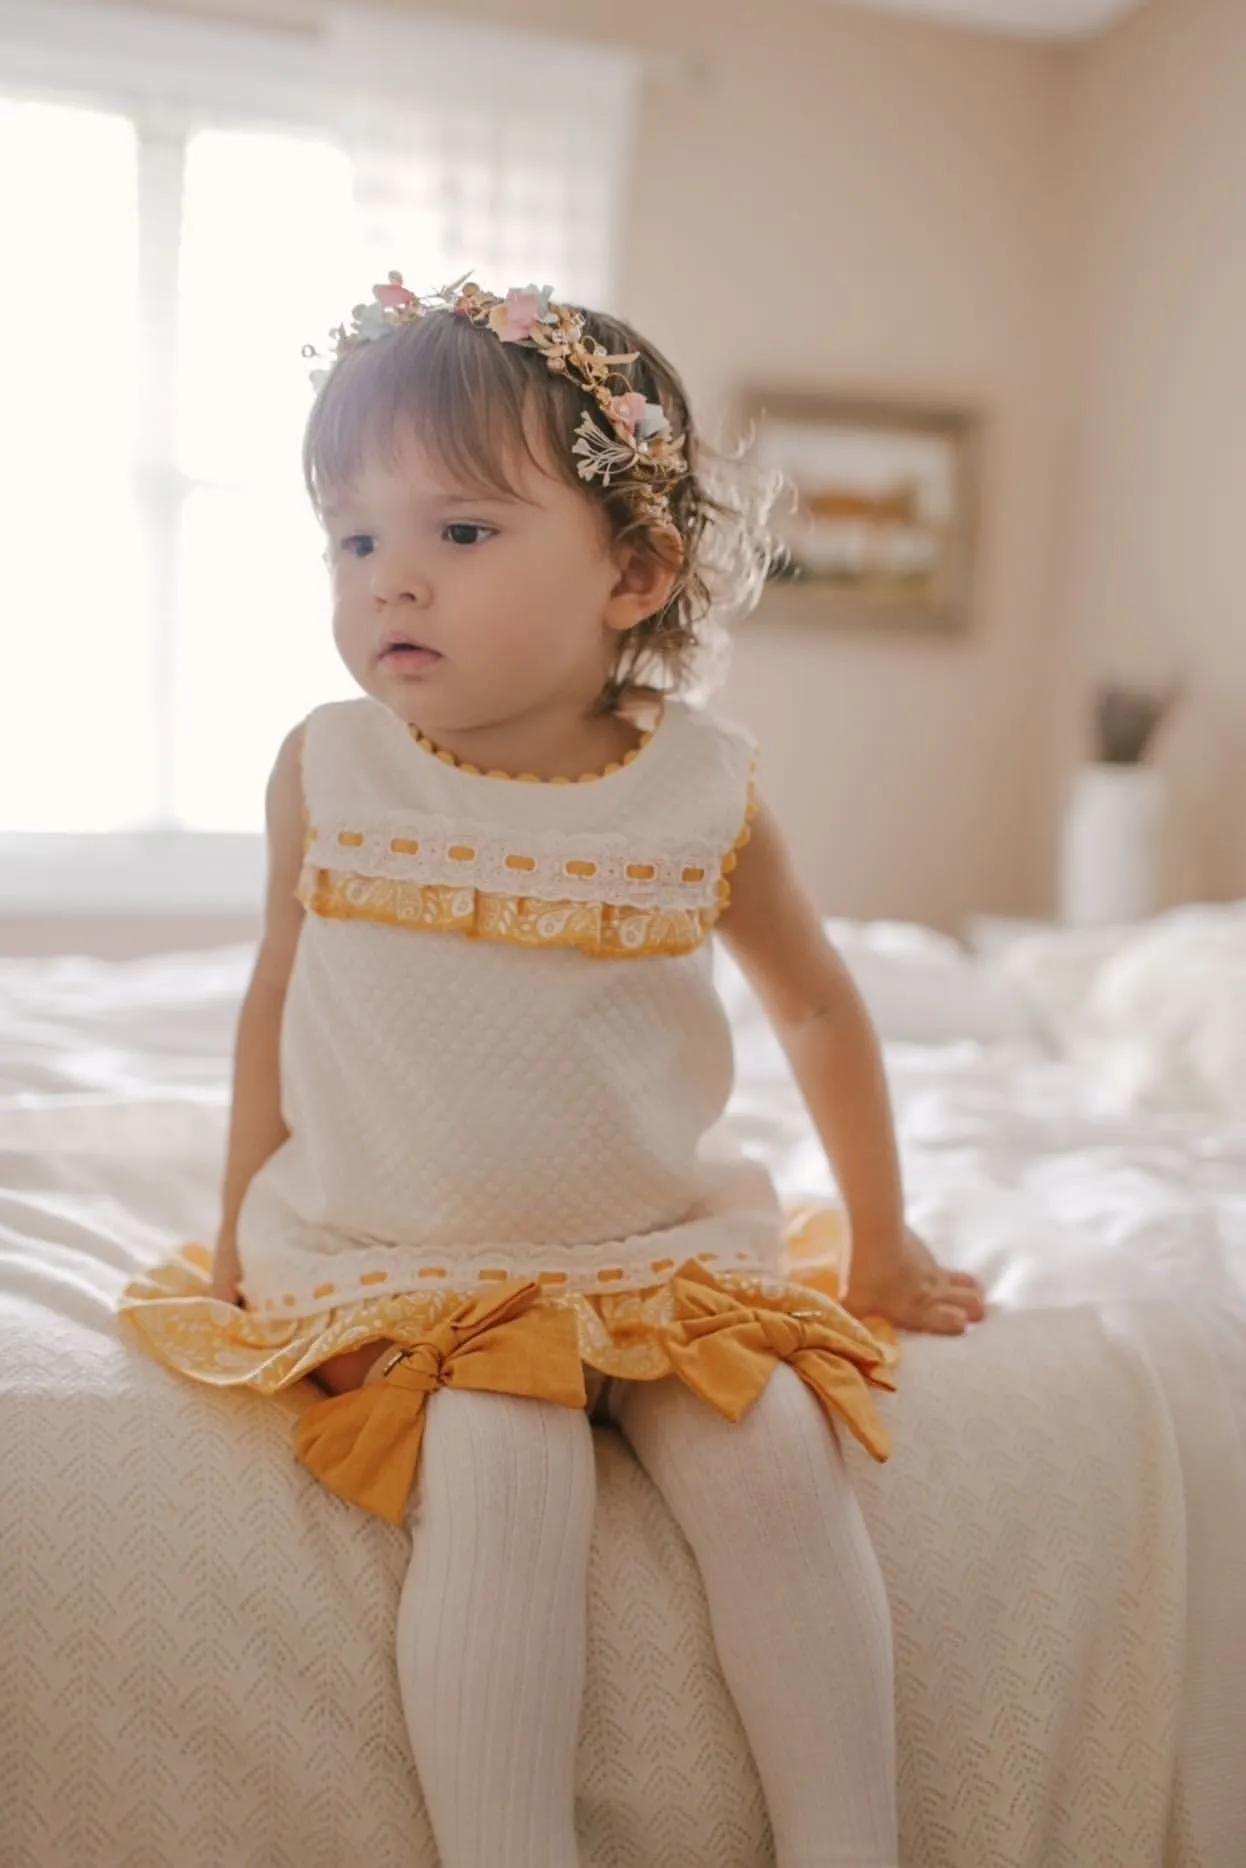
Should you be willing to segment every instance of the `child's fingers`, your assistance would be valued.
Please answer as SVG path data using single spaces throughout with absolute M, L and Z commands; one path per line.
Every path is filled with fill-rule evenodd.
M 948 1301 L 935 1301 L 924 1310 L 918 1327 L 925 1332 L 952 1335 L 964 1334 L 968 1326 L 968 1318 L 964 1309 L 958 1304 Z
M 946 1290 L 939 1293 L 940 1300 L 956 1304 L 962 1307 L 971 1320 L 979 1322 L 985 1315 L 986 1308 L 984 1291 L 979 1280 L 967 1273 L 951 1273 L 948 1277 Z
M 921 1329 L 942 1334 L 963 1334 L 971 1323 L 981 1321 L 985 1314 L 985 1307 L 980 1288 L 975 1281 L 964 1274 L 947 1274 L 936 1286 L 925 1294 L 919 1325 Z

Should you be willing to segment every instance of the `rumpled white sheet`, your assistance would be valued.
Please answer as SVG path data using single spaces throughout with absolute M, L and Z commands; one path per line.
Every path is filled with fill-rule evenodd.
M 1068 1069 L 1022 1047 L 896 1047 L 890 1056 L 916 1221 L 947 1256 L 988 1278 L 998 1314 L 966 1343 L 906 1343 L 891 1465 L 854 1464 L 895 1616 L 904 1868 L 1240 1868 L 1246 1824 L 1246 1593 L 1241 1580 L 1246 1538 L 1246 1126 L 1127 1116 Z M 289 1457 L 290 1418 L 300 1404 L 202 1393 L 147 1362 L 118 1332 L 111 1303 L 130 1272 L 211 1223 L 225 1116 L 227 1058 L 246 955 L 212 955 L 104 969 L 85 962 L 0 966 L 0 1861 L 18 1868 L 352 1868 L 359 1862 L 436 1868 L 403 1736 L 388 1653 L 404 1537 L 325 1496 Z M 763 1868 L 771 1859 L 759 1788 L 716 1667 L 691 1559 L 642 1474 L 609 1434 L 602 1436 L 589 1689 L 581 1749 L 581 1824 L 589 1868 Z M 824 1194 L 827 1176 L 772 1040 L 728 973 L 742 1056 L 736 1119 L 792 1195 Z
M 889 1045 L 889 1074 L 904 1153 L 911 1216 L 936 1250 L 987 1281 L 995 1302 L 1032 1307 L 1201 1295 L 1233 1312 L 1246 1306 L 1246 1122 L 1170 1112 L 1135 1112 L 1125 1097 L 1031 1044 Z M 776 1040 L 735 968 L 722 962 L 719 975 L 736 1031 L 738 1083 L 733 1112 L 749 1144 L 772 1163 L 783 1194 L 795 1201 L 828 1197 L 829 1173 Z

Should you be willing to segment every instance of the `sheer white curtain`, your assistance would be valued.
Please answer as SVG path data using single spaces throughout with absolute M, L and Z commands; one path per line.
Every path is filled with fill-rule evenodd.
M 347 690 L 329 641 L 320 543 L 301 492 L 297 445 L 310 394 L 301 356 L 395 263 L 426 287 L 473 269 L 490 282 L 552 281 L 564 296 L 615 303 L 614 269 L 637 71 L 626 53 L 458 25 L 341 11 L 317 35 L 263 33 L 51 0 L 0 0 L 0 299 L 9 333 L 0 474 L 0 833 L 58 833 L 65 848 L 89 835 L 95 869 L 111 833 L 124 833 L 129 861 L 145 833 L 256 831 L 265 774 L 283 731 L 312 704 Z M 0 901 L 20 893 L 24 836 L 7 835 L 0 859 Z M 56 855 L 45 834 L 40 874 Z

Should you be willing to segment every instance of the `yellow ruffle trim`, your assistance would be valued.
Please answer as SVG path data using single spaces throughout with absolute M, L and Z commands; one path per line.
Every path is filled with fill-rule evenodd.
M 628 1293 L 550 1293 L 533 1281 L 509 1284 L 487 1294 L 454 1292 L 393 1294 L 351 1303 L 312 1318 L 261 1319 L 209 1296 L 211 1253 L 195 1244 L 128 1286 L 119 1305 L 151 1352 L 173 1370 L 210 1385 L 277 1393 L 332 1358 L 383 1341 L 396 1352 L 383 1379 L 305 1410 L 299 1425 L 298 1455 L 334 1492 L 393 1521 L 399 1520 L 418 1458 L 425 1396 L 442 1386 L 463 1386 L 584 1405 L 584 1366 L 608 1377 L 642 1381 L 677 1375 L 727 1418 L 738 1419 L 751 1407 L 776 1362 L 785 1360 L 875 1457 L 886 1458 L 889 1441 L 869 1391 L 892 1386 L 896 1339 L 886 1326 L 860 1324 L 835 1302 L 844 1261 L 842 1221 L 822 1211 L 795 1216 L 783 1280 L 732 1272 L 719 1277 L 691 1261 L 661 1284 Z
M 311 1374 L 322 1362 L 383 1339 L 400 1346 L 412 1343 L 463 1300 L 465 1292 L 441 1289 L 358 1299 L 310 1316 L 262 1317 L 209 1296 L 213 1253 L 193 1242 L 127 1285 L 118 1303 L 154 1355 L 172 1369 L 215 1387 L 247 1386 L 270 1395 Z M 607 1293 L 543 1292 L 543 1302 L 569 1309 L 576 1319 L 582 1361 L 608 1377 L 643 1380 L 667 1375 L 671 1366 L 660 1336 L 671 1320 L 669 1278 L 640 1290 Z M 781 1270 L 787 1297 L 798 1308 L 809 1303 L 808 1292 L 837 1305 L 848 1255 L 848 1236 L 842 1215 L 827 1208 L 796 1209 L 788 1219 Z M 776 1282 L 725 1272 L 721 1280 L 749 1293 L 773 1292 Z M 870 1333 L 887 1346 L 895 1340 L 887 1325 L 870 1320 Z
M 444 1387 L 517 1396 L 572 1408 L 584 1407 L 587 1395 L 575 1320 L 566 1310 L 546 1301 L 540 1285 L 529 1279 L 482 1297 L 466 1297 L 410 1350 L 389 1354 L 379 1366 L 379 1378 L 305 1409 L 298 1423 L 295 1448 L 301 1461 L 335 1494 L 394 1523 L 401 1523 L 420 1458 L 428 1398 Z M 727 1420 L 736 1422 L 754 1405 L 780 1361 L 788 1365 L 817 1398 L 830 1419 L 842 1421 L 875 1459 L 887 1458 L 890 1438 L 875 1409 L 870 1389 L 893 1386 L 880 1345 L 839 1307 L 742 1290 L 738 1282 L 720 1281 L 694 1260 L 675 1273 L 668 1288 L 669 1317 L 661 1333 L 670 1372 Z
M 671 956 L 691 952 L 702 944 L 721 911 L 681 909 L 652 910 L 595 903 L 550 902 L 445 885 L 426 885 L 307 867 L 299 887 L 299 900 L 309 912 L 328 919 L 360 920 L 534 948 L 573 947 L 599 958 Z
M 360 1298 L 310 1317 L 260 1317 L 209 1296 L 211 1253 L 205 1245 L 191 1244 L 125 1287 L 118 1306 L 156 1357 L 173 1370 L 219 1388 L 256 1388 L 260 1394 L 276 1394 L 334 1357 L 382 1340 L 408 1348 L 464 1300 L 461 1291 L 417 1291 Z M 662 1333 L 671 1325 L 671 1279 L 638 1290 L 542 1293 L 542 1303 L 573 1311 L 582 1359 L 594 1370 L 626 1380 L 655 1380 L 672 1372 Z M 811 1208 L 793 1213 L 786 1234 L 781 1294 L 795 1309 L 837 1307 L 848 1254 L 848 1238 L 840 1213 Z M 776 1282 L 729 1271 L 720 1280 L 745 1294 L 772 1297 Z M 871 1322 L 868 1333 L 892 1356 L 895 1339 L 885 1324 Z
M 653 908 L 598 902 L 555 901 L 446 884 L 427 884 L 336 870 L 306 862 L 298 886 L 298 899 L 307 911 L 326 919 L 364 921 L 533 948 L 574 948 L 596 958 L 671 957 L 698 949 L 730 903 L 732 876 L 758 810 L 754 776 L 750 782 L 744 822 L 734 844 L 722 859 L 716 905 L 710 908 Z M 518 854 L 506 860 L 518 873 L 533 866 L 532 859 Z M 364 841 L 362 833 L 341 833 L 340 840 Z M 309 828 L 304 841 L 309 848 L 317 833 Z M 696 870 L 685 879 L 701 882 L 704 873 Z

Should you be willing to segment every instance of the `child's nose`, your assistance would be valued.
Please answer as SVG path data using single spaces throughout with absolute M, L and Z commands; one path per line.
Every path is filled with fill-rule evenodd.
M 371 585 L 374 598 L 378 603 L 389 606 L 408 603 L 423 607 L 431 601 L 431 586 L 425 571 L 407 554 L 374 551 Z

